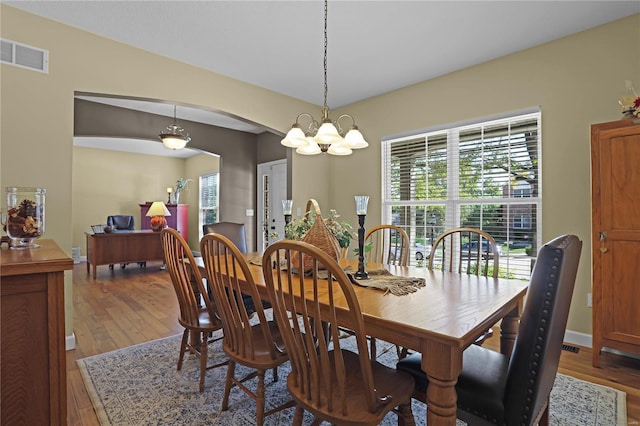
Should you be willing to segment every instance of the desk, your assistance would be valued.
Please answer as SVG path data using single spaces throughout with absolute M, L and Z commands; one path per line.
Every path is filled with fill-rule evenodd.
M 142 262 L 153 260 L 164 260 L 164 256 L 159 232 L 145 230 L 135 231 L 119 231 L 107 234 L 94 234 L 86 231 L 87 267 L 87 273 L 90 273 L 90 266 L 93 265 L 93 278 L 96 279 L 96 270 L 98 265 L 107 265 L 123 263 Z
M 385 295 L 383 291 L 353 286 L 363 312 L 366 334 L 429 355 L 422 358 L 422 367 L 429 377 L 427 420 L 429 425 L 455 425 L 457 395 L 455 385 L 462 368 L 462 353 L 481 333 L 501 319 L 501 352 L 511 354 L 528 283 L 522 281 L 473 276 L 430 270 L 423 268 L 384 265 L 393 275 L 423 277 L 426 281 L 426 286 L 411 294 L 402 296 Z M 261 267 L 250 264 L 250 269 L 261 296 L 266 298 L 267 292 Z M 202 258 L 196 258 L 196 262 L 202 274 L 207 276 Z M 251 259 L 260 255 L 250 253 L 246 258 Z M 346 266 L 349 262 L 341 260 L 341 265 Z M 372 269 L 382 265 L 368 265 Z M 340 325 L 350 326 L 345 322 Z

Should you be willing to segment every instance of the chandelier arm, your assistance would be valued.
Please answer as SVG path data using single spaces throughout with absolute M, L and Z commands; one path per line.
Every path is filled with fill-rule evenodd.
M 314 132 L 319 128 L 319 124 L 317 120 L 309 113 L 303 112 L 298 115 L 296 119 L 296 124 L 297 124 L 302 128 L 300 120 L 303 117 L 307 117 L 310 121 L 310 122 L 307 128 L 308 130 L 309 131 L 304 133 L 310 133 Z
M 355 126 L 355 119 L 349 114 L 342 114 L 334 121 L 336 128 L 341 135 L 343 135 L 344 131 L 343 127 L 341 127 L 339 121 L 343 118 L 347 117 L 351 120 L 352 124 L 351 122 L 352 127 Z

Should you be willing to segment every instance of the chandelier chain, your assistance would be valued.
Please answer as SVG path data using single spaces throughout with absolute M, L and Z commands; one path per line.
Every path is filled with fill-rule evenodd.
M 325 0 L 324 7 L 324 106 L 325 110 L 328 108 L 327 103 L 328 88 L 327 77 L 327 56 L 328 38 L 327 34 L 328 6 L 328 2 L 329 1 Z

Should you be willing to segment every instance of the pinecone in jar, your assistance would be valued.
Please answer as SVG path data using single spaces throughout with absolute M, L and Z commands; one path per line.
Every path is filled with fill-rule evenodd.
M 36 217 L 36 211 L 37 205 L 35 201 L 24 199 L 20 204 L 18 208 L 19 208 L 19 212 L 18 214 L 22 217 L 26 218 L 30 216 L 33 217 L 31 218 Z
M 8 210 L 6 230 L 9 235 L 14 238 L 35 238 L 41 235 L 38 224 L 34 218 L 36 215 L 36 210 L 37 204 L 33 201 L 24 199 L 19 206 Z

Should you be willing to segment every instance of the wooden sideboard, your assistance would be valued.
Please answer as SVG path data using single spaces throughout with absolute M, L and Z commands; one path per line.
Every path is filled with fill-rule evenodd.
M 93 278 L 95 279 L 97 274 L 96 270 L 98 265 L 108 265 L 137 262 L 144 262 L 152 260 L 164 260 L 164 255 L 161 242 L 160 232 L 145 230 L 136 230 L 132 231 L 117 231 L 112 233 L 94 234 L 86 231 L 87 273 L 90 273 L 90 267 L 93 266 Z
M 185 240 L 188 240 L 188 204 L 165 204 L 171 215 L 172 216 L 166 216 L 167 226 L 177 230 Z M 149 202 L 139 205 L 141 210 L 141 230 L 151 230 L 150 223 L 151 218 L 146 216 L 147 213 L 152 203 Z
M 0 250 L 1 260 L 0 277 L 0 334 L 1 393 L 0 425 L 67 425 L 67 398 L 64 299 L 64 270 L 73 270 L 73 260 L 52 240 L 39 240 L 40 248 L 24 250 L 10 250 L 4 244 Z

